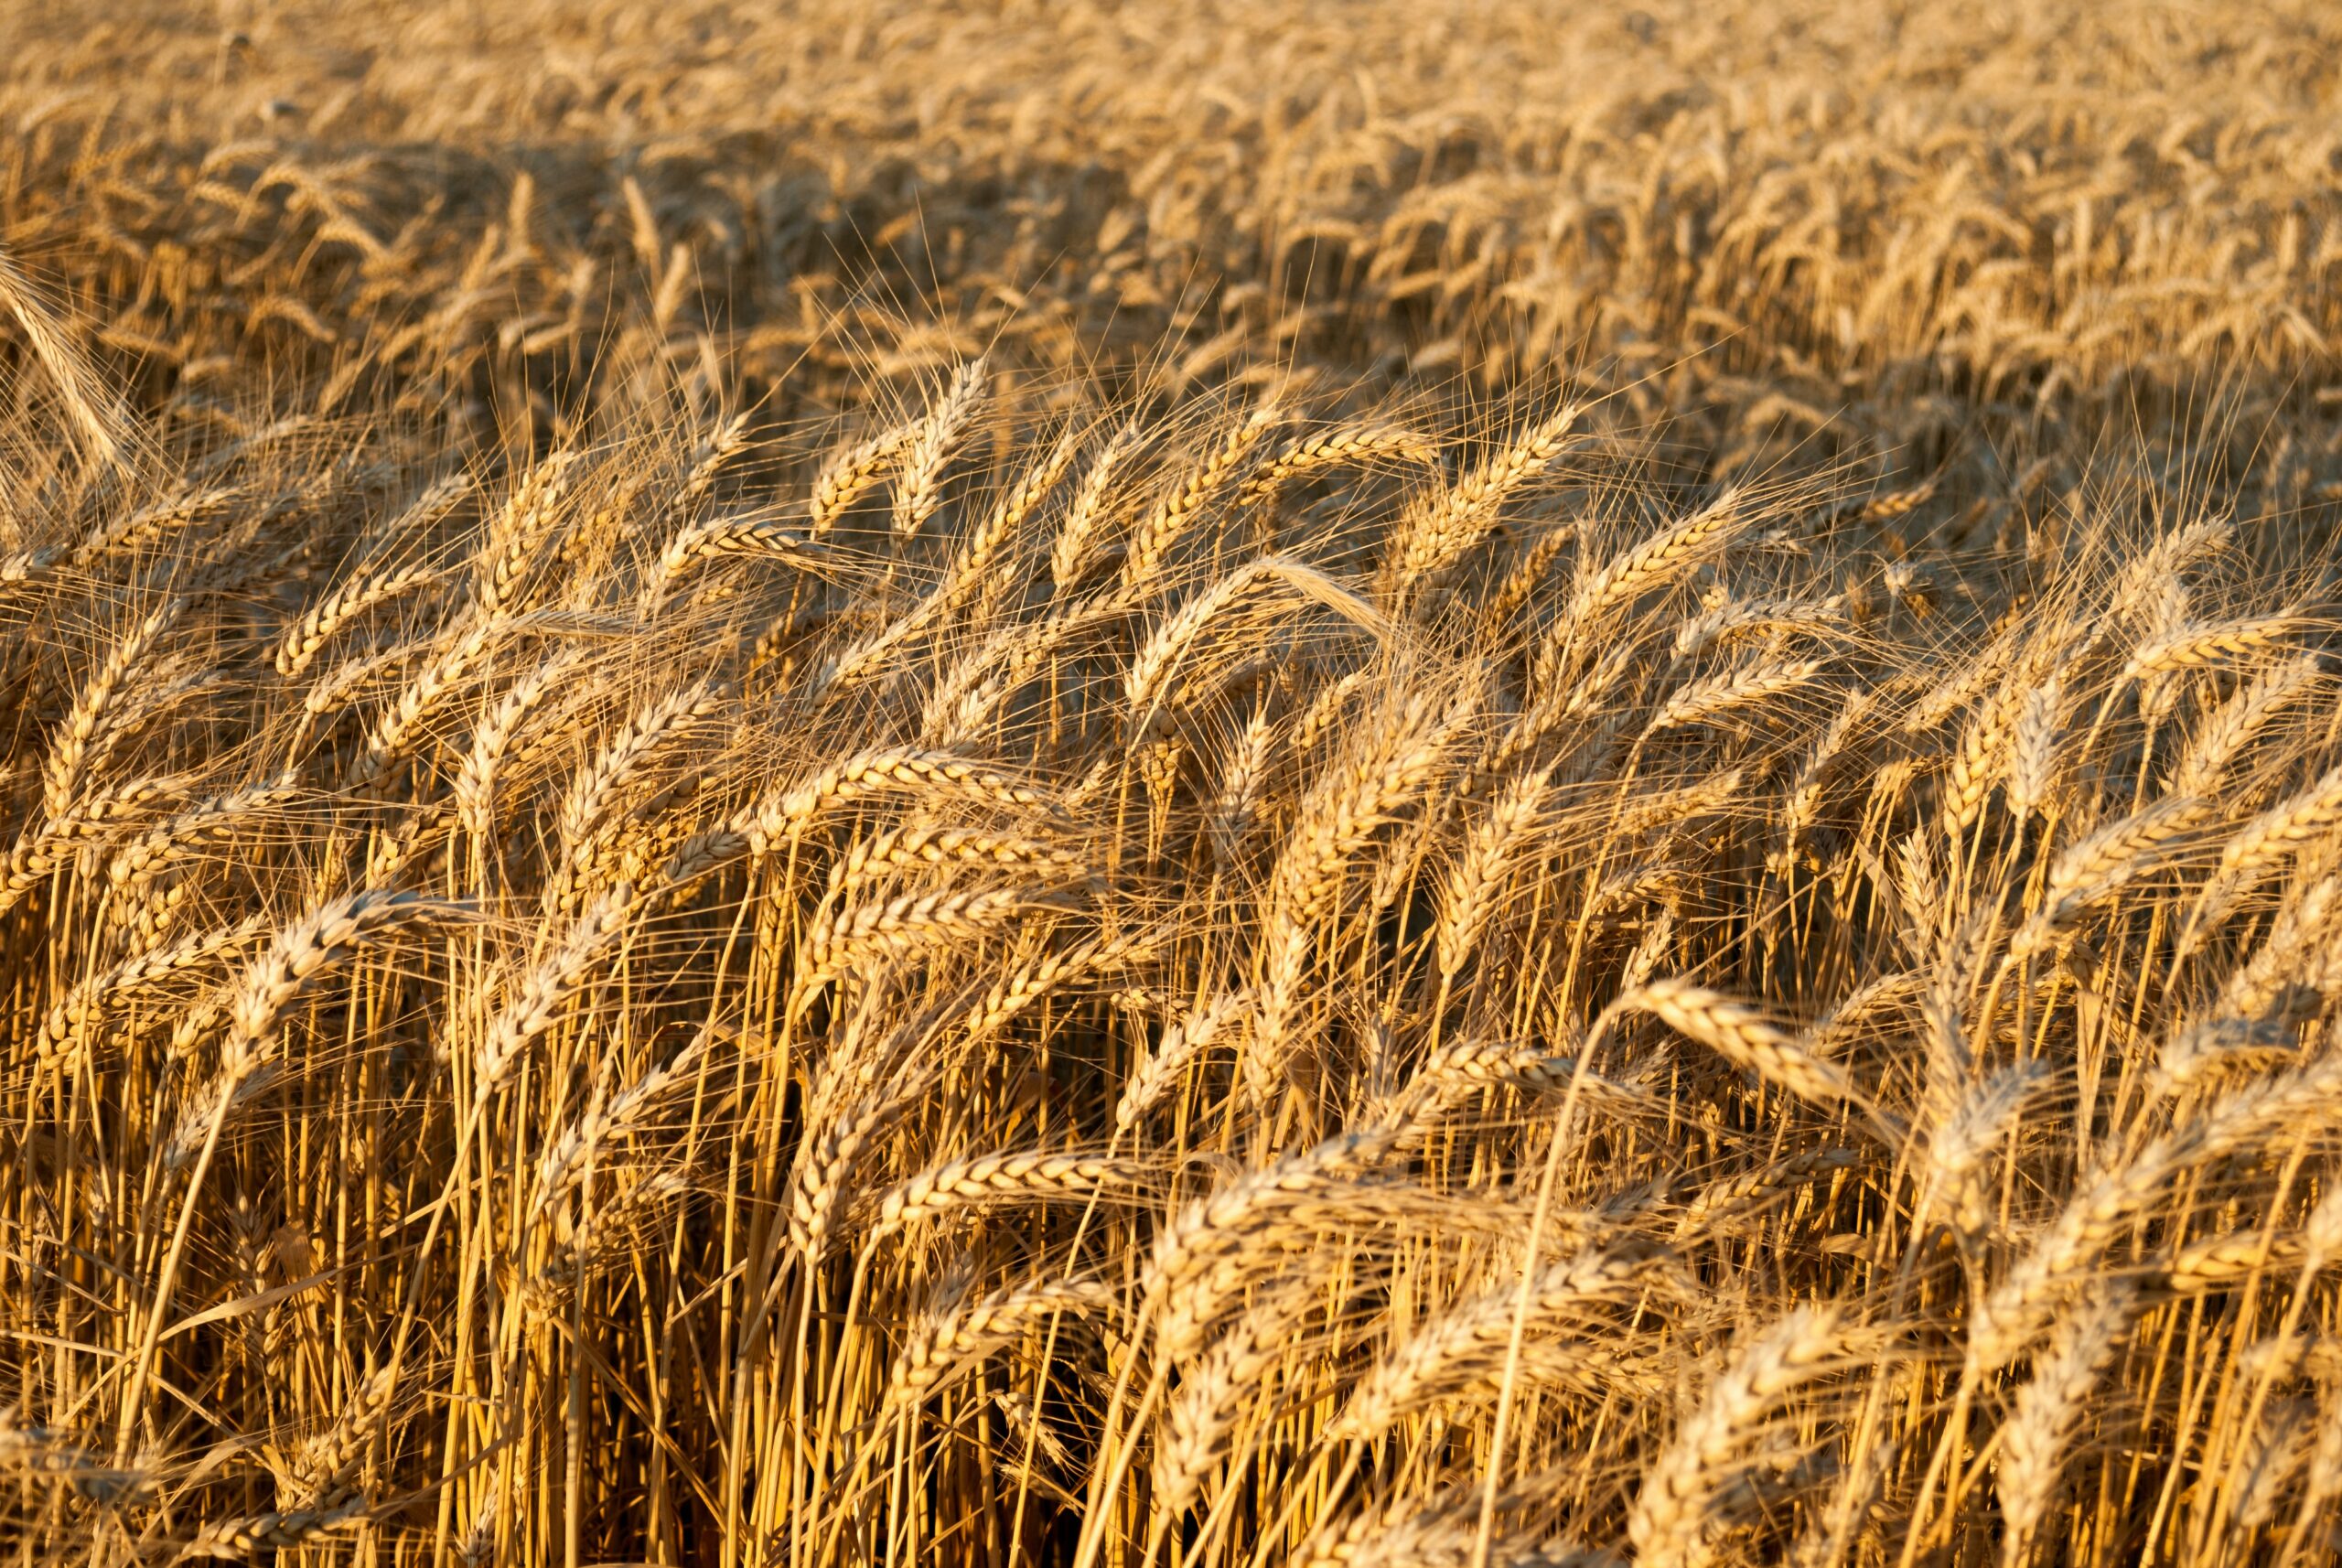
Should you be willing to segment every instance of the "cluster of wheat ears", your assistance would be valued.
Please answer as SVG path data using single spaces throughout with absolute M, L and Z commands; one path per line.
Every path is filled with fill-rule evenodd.
M 386 16 L 126 0 L 100 21 L 10 17 L 0 113 L 0 1537 L 21 1561 L 1272 1568 L 2322 1563 L 2342 1522 L 2342 446 L 2325 386 L 2342 318 L 2336 16 L 2315 6 L 1887 17 L 1865 4 L 1550 16 L 1532 5 L 1284 9 L 423 3 Z

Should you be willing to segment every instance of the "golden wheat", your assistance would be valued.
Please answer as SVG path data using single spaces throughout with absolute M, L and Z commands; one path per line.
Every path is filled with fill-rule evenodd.
M 2333 435 L 2342 253 L 2330 106 L 2342 30 L 2329 8 L 2047 5 L 2004 14 L 1752 0 L 1719 7 L 971 5 L 951 0 L 329 7 L 124 0 L 0 16 L 0 1537 L 24 1562 L 1119 1568 L 2319 1563 L 2342 1552 L 2342 446 Z

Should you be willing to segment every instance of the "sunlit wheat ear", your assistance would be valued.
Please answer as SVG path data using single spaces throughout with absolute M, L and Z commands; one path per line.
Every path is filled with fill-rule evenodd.
M 1184 603 L 1152 631 L 1131 661 L 1123 684 L 1134 736 L 1157 736 L 1173 673 L 1188 660 L 1207 627 L 1219 618 L 1235 618 L 1235 611 L 1252 599 L 1267 600 L 1272 592 L 1329 609 L 1371 637 L 1383 635 L 1388 628 L 1380 615 L 1339 583 L 1299 563 L 1266 557 L 1231 572 Z
M 857 1165 L 875 1139 L 899 1115 L 908 1101 L 933 1080 L 941 1065 L 934 1060 L 915 1060 L 888 1078 L 879 1058 L 847 1054 L 828 1068 L 811 1098 L 813 1109 L 789 1181 L 787 1220 L 790 1242 L 807 1268 L 820 1264 L 831 1248 L 841 1214 L 853 1192 Z
M 416 742 L 423 724 L 511 628 L 510 622 L 490 614 L 469 622 L 459 634 L 442 640 L 435 654 L 407 682 L 395 701 L 379 715 L 366 739 L 361 776 L 375 779 L 385 779 Z
M 2272 1269 L 2291 1272 L 2299 1266 L 2305 1253 L 2298 1238 L 2251 1231 L 2212 1236 L 2189 1244 L 2174 1254 L 2164 1273 L 2167 1288 L 2182 1295 L 2221 1290 Z
M 369 684 L 383 681 L 429 652 L 426 643 L 403 642 L 355 653 L 318 675 L 302 694 L 301 712 L 286 746 L 288 754 L 298 755 L 318 722 L 340 712 L 355 702 Z
M 2064 689 L 2063 676 L 2054 673 L 2025 698 L 2014 728 L 2004 800 L 2010 812 L 2020 823 L 2029 820 L 2049 797 L 2055 777 Z
M 268 814 L 301 797 L 299 786 L 281 779 L 260 783 L 196 802 L 162 822 L 117 851 L 107 865 L 107 881 L 117 888 L 140 886 L 163 875 L 174 863 L 211 845 L 226 844 L 250 825 L 252 819 Z
M 1169 1027 L 1153 1047 L 1137 1060 L 1126 1079 L 1114 1107 L 1113 1121 L 1117 1132 L 1129 1130 L 1149 1113 L 1177 1086 L 1195 1061 L 1226 1032 L 1247 1016 L 1255 1004 L 1249 990 L 1219 994 Z
M 1832 780 L 1851 768 L 1857 731 L 1875 701 L 1875 691 L 1860 688 L 1846 694 L 1838 712 L 1810 748 L 1787 789 L 1778 845 L 1767 854 L 1767 869 L 1784 875 L 1797 865 L 1799 854 L 1819 817 Z
M 1219 580 L 1163 619 L 1148 636 L 1131 662 L 1125 681 L 1125 700 L 1133 716 L 1132 729 L 1134 736 L 1147 736 L 1159 714 L 1164 688 L 1175 668 L 1215 617 L 1230 613 L 1247 595 L 1278 581 L 1276 563 L 1255 562 Z
M 1520 858 L 1534 841 L 1535 829 L 1551 784 L 1552 768 L 1527 774 L 1509 784 L 1479 822 L 1475 825 L 1443 886 L 1434 944 L 1438 970 L 1444 978 L 1452 978 L 1464 969 L 1494 913 Z
M 2134 619 L 2165 583 L 2175 581 L 2180 574 L 2205 558 L 2231 547 L 2235 539 L 2235 521 L 2225 517 L 2200 517 L 2165 533 L 2123 564 L 2108 587 L 2103 601 L 2115 616 Z
M 501 1503 L 498 1477 L 492 1469 L 479 1481 L 475 1494 L 478 1498 L 469 1524 L 457 1538 L 455 1549 L 456 1559 L 467 1568 L 491 1568 L 496 1557 Z
M 1506 574 L 1477 614 L 1482 629 L 1496 632 L 1513 626 L 1524 611 L 1545 596 L 1552 569 L 1563 552 L 1577 541 L 1579 528 L 1574 522 L 1549 523 L 1532 541 L 1517 551 Z
M 2292 891 L 2282 903 L 2250 957 L 2228 974 L 2214 1008 L 2221 1015 L 2246 1018 L 2263 1018 L 2284 993 L 2293 977 L 2302 972 L 2305 956 L 2331 936 L 2342 915 L 2342 870 L 2326 872 Z
M 2167 1190 L 2175 1176 L 2268 1140 L 2301 1108 L 2342 1084 L 2342 1064 L 2323 1058 L 2291 1073 L 2234 1091 L 2112 1162 L 2077 1187 L 2055 1217 L 1998 1279 L 1971 1313 L 1967 1325 L 1966 1375 L 1971 1381 L 2003 1367 L 2028 1348 L 2043 1330 L 2058 1300 L 2089 1276 L 2111 1244 Z
M 2297 1488 L 2294 1482 L 2314 1461 L 2317 1442 L 2311 1430 L 2314 1406 L 2307 1402 L 2283 1398 L 2270 1402 L 2255 1429 L 2245 1434 L 2240 1455 L 2243 1476 L 2235 1489 L 2234 1520 L 2247 1532 L 2261 1531 L 2272 1523 L 2281 1507 L 2291 1505 Z
M 311 1508 L 323 1503 L 356 1481 L 378 1419 L 391 1402 L 396 1385 L 395 1369 L 384 1366 L 355 1380 L 349 1396 L 327 1424 L 307 1436 L 290 1457 L 289 1475 L 282 1475 L 280 1481 L 290 1480 L 297 1487 L 296 1496 Z
M 833 863 L 827 891 L 832 897 L 854 889 L 886 874 L 917 866 L 1032 867 L 1049 875 L 1079 877 L 1082 873 L 1079 858 L 1073 851 L 1026 837 L 919 824 L 890 828 L 874 836 L 854 841 L 844 857 Z
M 951 668 L 929 693 L 921 720 L 921 734 L 942 745 L 966 744 L 974 736 L 989 730 L 1002 709 L 1017 692 L 1044 674 L 1058 653 L 1077 638 L 1117 618 L 1128 607 L 1118 595 L 1067 609 L 1038 621 L 1013 625 L 986 640 Z
M 2287 709 L 2303 703 L 2319 680 L 2322 667 L 2316 655 L 2302 655 L 2272 664 L 2209 715 L 2191 735 L 2173 774 L 2172 789 L 2178 794 L 2208 793 L 2243 752 Z
M 1338 901 L 1352 857 L 1424 787 L 1448 751 L 1469 710 L 1459 704 L 1437 713 L 1425 699 L 1413 700 L 1352 757 L 1336 766 L 1304 801 L 1272 875 L 1269 925 L 1257 984 L 1259 1024 L 1246 1064 L 1253 1091 L 1262 1092 L 1277 1073 L 1313 949 L 1315 923 Z
M 1504 729 L 1468 778 L 1464 793 L 1477 793 L 1482 780 L 1551 745 L 1564 745 L 1576 728 L 1573 722 L 1600 713 L 1616 693 L 1616 685 L 1636 660 L 1631 646 L 1617 646 L 1571 679 L 1555 679 L 1541 685 L 1535 698 Z M 1601 718 L 1588 738 L 1588 750 L 1595 753 L 1621 737 L 1628 714 L 1613 711 Z
M 992 593 L 999 585 L 989 574 L 1004 546 L 1018 532 L 1060 479 L 1079 449 L 1079 432 L 1069 431 L 1023 475 L 1016 485 L 1000 496 L 982 523 L 963 540 L 944 577 L 928 596 L 889 625 L 861 639 L 841 651 L 827 671 L 827 682 L 843 683 L 860 679 L 884 665 L 888 657 L 915 636 L 939 627 L 946 616 L 972 598 Z
M 1142 1295 L 1153 1313 L 1160 1348 L 1174 1361 L 1191 1353 L 1248 1283 L 1275 1269 L 1277 1253 L 1267 1241 L 1296 1240 L 1295 1228 L 1342 1222 L 1363 1216 L 1404 1214 L 1418 1195 L 1410 1188 L 1363 1181 L 1406 1144 L 1403 1130 L 1371 1126 L 1338 1134 L 1276 1160 L 1209 1197 L 1191 1202 L 1158 1231 L 1142 1281 Z
M 804 532 L 775 518 L 757 513 L 706 519 L 683 530 L 664 548 L 642 596 L 643 613 L 656 613 L 678 584 L 706 564 L 728 558 L 755 557 L 805 566 L 815 559 Z
M 1973 1241 L 1990 1224 L 1991 1174 L 1984 1165 L 2006 1137 L 2018 1114 L 2047 1088 L 2047 1072 L 2035 1061 L 2005 1068 L 1976 1083 L 1929 1133 L 1927 1159 L 1928 1176 L 1937 1197 L 1961 1235 Z
M 1941 792 L 1941 824 L 1946 840 L 1957 843 L 1968 833 L 1981 815 L 1994 788 L 2001 782 L 2012 762 L 2024 707 L 2033 690 L 2029 682 L 2012 678 L 1982 703 L 1962 727 Z
M 1350 1505 L 1344 1513 L 1328 1513 L 1305 1554 L 1295 1560 L 1303 1568 L 1470 1568 L 1479 1557 L 1480 1497 L 1460 1487 L 1427 1507 L 1402 1501 L 1385 1508 L 1363 1501 Z M 1494 1568 L 1604 1568 L 1619 1561 L 1613 1553 L 1582 1551 L 1568 1545 L 1500 1530 L 1492 1537 L 1485 1561 Z
M 716 1030 L 704 1027 L 670 1060 L 650 1069 L 615 1094 L 590 1105 L 583 1115 L 551 1141 L 538 1164 L 531 1208 L 539 1211 L 555 1205 L 584 1178 L 587 1165 L 600 1156 L 606 1145 L 637 1133 L 668 1099 L 685 1090 L 717 1040 Z
M 1338 426 L 1285 446 L 1261 466 L 1246 484 L 1239 499 L 1244 506 L 1264 506 L 1273 503 L 1282 488 L 1307 476 L 1338 465 L 1395 462 L 1413 465 L 1437 462 L 1439 445 L 1430 437 L 1410 430 L 1368 424 Z
M 557 693 L 565 681 L 580 671 L 582 659 L 575 651 L 565 651 L 540 663 L 510 686 L 475 729 L 452 788 L 466 828 L 475 837 L 486 837 L 492 826 L 496 780 L 504 759 L 513 749 L 524 725 L 539 707 Z
M 954 754 L 929 750 L 880 748 L 860 753 L 799 783 L 774 791 L 741 816 L 737 827 L 749 837 L 755 853 L 767 854 L 822 814 L 873 794 L 905 792 L 1011 808 L 1030 809 L 1044 806 L 1049 799 L 1042 792 Z
M 1388 1101 L 1375 1107 L 1368 1123 L 1395 1134 L 1402 1147 L 1427 1134 L 1479 1091 L 1504 1087 L 1534 1096 L 1575 1091 L 1588 1110 L 1629 1118 L 1659 1110 L 1648 1089 L 1591 1070 L 1578 1056 L 1556 1054 L 1542 1041 L 1466 1037 L 1442 1047 L 1422 1063 L 1413 1075 Z M 1567 1032 L 1574 1041 L 1580 1033 L 1574 1028 Z
M 1174 489 L 1141 519 L 1130 540 L 1123 575 L 1126 586 L 1136 587 L 1151 583 L 1162 568 L 1173 546 L 1198 521 L 1204 508 L 1219 498 L 1241 470 L 1262 438 L 1285 420 L 1284 411 L 1272 403 L 1253 410 L 1227 433 L 1201 464 L 1183 475 Z
M 2004 1520 L 2001 1563 L 2012 1568 L 2027 1562 L 2038 1529 L 2055 1502 L 2068 1448 L 2086 1418 L 2090 1396 L 2117 1350 L 2136 1308 L 2135 1288 L 2115 1280 L 2096 1284 L 2087 1298 L 2060 1315 L 2047 1348 L 2035 1360 L 2033 1377 L 2018 1392 L 2013 1412 L 2003 1429 L 2002 1460 L 1994 1481 Z
M 807 536 L 816 541 L 829 532 L 865 495 L 896 470 L 919 427 L 917 424 L 907 424 L 886 430 L 865 439 L 836 456 L 815 478 L 808 498 Z
M 51 741 L 43 768 L 43 801 L 50 820 L 67 818 L 81 784 L 83 765 L 93 742 L 102 733 L 110 710 L 125 679 L 132 675 L 186 608 L 183 601 L 173 599 L 161 604 L 129 628 L 82 684 Z
M 533 575 L 562 517 L 562 510 L 583 455 L 575 452 L 556 452 L 531 467 L 504 505 L 489 521 L 481 551 L 473 563 L 470 589 L 473 605 L 483 619 L 526 607 L 519 602 L 529 577 Z
M 1563 612 L 1564 625 L 1589 630 L 1637 597 L 1670 581 L 1722 550 L 1756 521 L 1757 515 L 1735 490 L 1727 489 L 1706 508 L 1581 576 Z
M 1658 1565 L 1685 1565 L 1711 1561 L 1706 1538 L 1722 1520 L 1734 1474 L 1761 1426 L 1799 1386 L 1832 1369 L 1845 1344 L 1827 1309 L 1798 1308 L 1744 1348 L 1721 1369 L 1698 1406 L 1681 1424 L 1656 1463 L 1643 1476 L 1627 1521 L 1638 1562 Z
M 1681 727 L 1715 723 L 1756 705 L 1775 701 L 1809 684 L 1823 667 L 1819 660 L 1787 660 L 1764 661 L 1686 685 L 1663 704 L 1644 730 L 1647 737 Z
M 1413 1412 L 1477 1384 L 1499 1385 L 1516 1321 L 1523 1307 L 1523 1287 L 1508 1284 L 1479 1295 L 1457 1300 L 1374 1365 L 1329 1428 L 1327 1436 L 1348 1441 L 1373 1441 Z M 1648 1298 L 1647 1280 L 1662 1266 L 1662 1257 L 1647 1248 L 1632 1246 L 1609 1252 L 1594 1247 L 1541 1271 L 1526 1283 L 1527 1330 L 1540 1341 L 1553 1339 L 1554 1359 L 1567 1365 L 1573 1349 L 1581 1349 L 1587 1380 L 1599 1382 L 1598 1368 L 1611 1348 L 1604 1344 L 1602 1309 Z
M 2280 858 L 2327 839 L 2342 820 L 2342 768 L 2329 772 L 2295 795 L 2259 815 L 2240 828 L 2222 847 L 2218 869 L 2222 875 L 2239 875 L 2261 871 Z
M 167 945 L 134 954 L 108 971 L 81 982 L 46 1015 L 35 1045 L 36 1058 L 47 1066 L 73 1061 L 108 1007 L 127 993 L 205 969 L 274 933 L 277 921 L 266 912 L 258 912 L 228 927 L 191 933 Z
M 2160 800 L 2132 816 L 2106 825 L 2059 854 L 2046 880 L 2041 906 L 2010 941 L 2011 955 L 2021 957 L 2045 947 L 2103 900 L 2183 851 L 2209 810 L 2208 801 L 2177 796 Z
M 1068 428 L 1022 473 L 1015 485 L 1000 493 L 983 523 L 969 534 L 952 568 L 953 583 L 971 583 L 990 564 L 1003 547 L 1018 537 L 1069 470 L 1080 449 L 1083 434 L 1079 428 Z
M 1330 736 L 1336 734 L 1345 721 L 1348 706 L 1364 693 L 1377 675 L 1382 673 L 1370 664 L 1348 672 L 1322 687 L 1295 720 L 1287 747 L 1295 756 L 1307 757 Z
M 1771 639 L 1790 632 L 1817 633 L 1833 630 L 1844 625 L 1842 595 L 1813 599 L 1772 597 L 1722 603 L 1684 622 L 1674 636 L 1671 650 L 1677 659 L 1691 658 L 1715 644 L 1743 639 L 1759 633 Z
M 983 1043 L 1037 1004 L 1107 972 L 1143 962 L 1159 951 L 1167 933 L 1163 928 L 1129 929 L 1113 935 L 1095 935 L 1051 950 L 1003 974 L 962 1015 L 962 1027 L 970 1046 Z
M 1223 757 L 1219 784 L 1205 820 L 1205 837 L 1214 860 L 1225 866 L 1236 863 L 1259 820 L 1266 780 L 1277 733 L 1266 708 L 1256 709 Z
M 1178 1515 L 1197 1501 L 1211 1472 L 1225 1458 L 1244 1410 L 1262 1397 L 1262 1383 L 1293 1349 L 1289 1337 L 1312 1305 L 1307 1292 L 1290 1289 L 1254 1296 L 1241 1317 L 1183 1369 L 1181 1386 L 1167 1406 L 1155 1444 L 1154 1506 L 1159 1515 Z
M 1081 580 L 1098 534 L 1111 518 L 1116 486 L 1124 467 L 1144 444 L 1144 435 L 1134 423 L 1121 427 L 1102 445 L 1077 488 L 1066 515 L 1052 543 L 1048 557 L 1052 579 L 1061 595 Z
M 1958 712 L 1982 698 L 2007 697 L 2003 678 L 2018 652 L 2009 634 L 1993 637 L 1971 656 L 1957 661 L 1948 670 L 1937 668 L 1912 678 L 1919 683 L 1918 699 L 1904 711 L 1900 727 L 1906 735 L 1918 735 L 1935 730 Z M 1990 747 L 1980 747 L 1980 755 L 1988 754 Z
M 982 406 L 988 372 L 986 361 L 981 358 L 961 368 L 950 386 L 919 424 L 902 448 L 896 488 L 893 529 L 897 538 L 917 534 L 941 504 L 941 478 L 966 428 Z
M 465 907 L 411 893 L 371 889 L 328 901 L 281 929 L 267 952 L 248 968 L 229 1007 L 232 1043 L 256 1047 L 272 1036 L 286 1010 L 317 976 L 358 946 L 411 923 L 459 917 Z
M 60 815 L 48 817 L 21 832 L 0 865 L 0 912 L 11 908 L 66 864 L 84 852 L 112 842 L 134 824 L 183 800 L 190 780 L 184 776 L 134 778 L 86 794 Z
M 949 1215 L 955 1210 L 1086 1195 L 1112 1184 L 1129 1179 L 1138 1167 L 1133 1162 L 1094 1154 L 1035 1150 L 966 1157 L 920 1171 L 878 1197 L 871 1236 L 875 1238 Z
M 529 1045 L 553 1026 L 564 1004 L 575 994 L 609 949 L 628 934 L 634 908 L 634 888 L 623 882 L 602 892 L 584 908 L 567 929 L 545 943 L 540 955 L 516 977 L 506 1000 L 490 1022 L 474 1056 L 473 1082 L 474 1101 L 483 1103 L 506 1084 Z
M 1620 844 L 1636 845 L 1648 835 L 1661 830 L 1678 831 L 1709 814 L 1725 811 L 1744 789 L 1746 780 L 1739 768 L 1729 768 L 1685 788 L 1638 798 L 1620 811 L 1611 828 L 1615 839 Z M 1598 732 L 1595 739 L 1605 746 L 1594 758 L 1596 766 L 1606 760 L 1608 736 Z
M 1640 1011 L 1801 1099 L 1824 1106 L 1849 1101 L 1860 1106 L 1870 1103 L 1842 1068 L 1814 1054 L 1805 1044 L 1745 1004 L 1680 979 L 1654 982 L 1623 994 L 1610 1007 L 1612 1015 Z
M 301 676 L 340 628 L 372 609 L 442 575 L 439 568 L 426 560 L 386 568 L 356 578 L 313 607 L 285 632 L 276 650 L 274 661 L 279 673 L 290 679 Z
M 1061 1314 L 1080 1316 L 1104 1316 L 1115 1305 L 1113 1294 L 1096 1281 L 1079 1279 L 1065 1282 L 1001 1289 L 975 1302 L 929 1316 L 911 1329 L 890 1370 L 876 1421 L 883 1427 L 975 1369 L 982 1361 L 1037 1330 L 1044 1321 Z
M 2140 644 L 2118 678 L 2130 681 L 2155 673 L 2227 662 L 2272 648 L 2298 628 L 2298 618 L 2288 615 L 2251 618 L 2209 626 L 2187 626 Z
M 262 1087 L 283 1056 L 277 1032 L 288 1011 L 318 977 L 360 945 L 380 941 L 404 926 L 462 917 L 465 907 L 414 894 L 376 888 L 329 899 L 280 929 L 268 950 L 250 963 L 230 993 L 224 1006 L 228 1031 L 220 1045 L 218 1069 L 195 1097 L 172 1136 L 168 1149 L 174 1161 L 191 1157 L 208 1136 L 214 1136 L 228 1116 Z
M 352 1530 L 368 1509 L 367 1498 L 355 1495 L 327 1507 L 221 1518 L 202 1525 L 177 1554 L 179 1561 L 248 1561 L 264 1552 L 290 1552 L 332 1534 Z
M 2294 1029 L 2278 1020 L 2216 1019 L 2175 1029 L 2160 1047 L 2152 1084 L 2156 1092 L 2172 1096 L 2226 1079 L 2261 1072 L 2292 1063 L 2298 1057 Z
M 63 324 L 10 255 L 0 254 L 0 303 L 15 319 L 35 358 L 52 382 L 90 461 L 122 471 L 135 453 L 134 430 L 126 413 L 91 361 L 71 341 Z
M 14 550 L 0 555 L 0 608 L 13 608 L 16 601 L 31 601 L 66 561 L 66 553 L 59 548 L 38 547 Z
M 1481 540 L 1495 524 L 1503 505 L 1538 476 L 1569 445 L 1569 433 L 1585 410 L 1574 403 L 1540 421 L 1471 473 L 1412 506 L 1395 525 L 1380 573 L 1379 590 L 1387 600 L 1404 597 L 1423 581 L 1434 578 Z
M 1059 886 L 1037 878 L 1024 885 L 992 888 L 944 887 L 843 906 L 809 932 L 798 958 L 798 972 L 789 1004 L 793 1015 L 811 1005 L 821 992 L 854 967 L 875 961 L 914 961 L 925 953 L 973 949 L 988 936 L 1039 910 L 1064 907 L 1068 897 Z
M 749 413 L 741 411 L 721 420 L 696 446 L 689 469 L 675 494 L 674 506 L 680 510 L 701 499 L 711 489 L 718 478 L 754 446 Z
M 713 721 L 725 710 L 730 693 L 721 682 L 710 680 L 674 693 L 637 711 L 587 767 L 575 775 L 562 800 L 556 817 L 556 831 L 563 849 L 564 875 L 573 877 L 589 871 L 601 855 L 596 834 L 618 805 L 636 773 L 649 767 L 658 755 L 689 738 L 693 730 Z

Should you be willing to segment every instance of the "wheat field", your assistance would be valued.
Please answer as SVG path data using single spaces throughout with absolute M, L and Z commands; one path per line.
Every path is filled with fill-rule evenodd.
M 0 1531 L 21 1563 L 986 1568 L 1863 1568 L 2320 1564 L 2342 1541 L 2342 16 L 2315 3 L 1886 7 L 1864 0 L 1554 8 L 1516 0 L 1151 6 L 1079 0 L 106 2 L 0 16 Z

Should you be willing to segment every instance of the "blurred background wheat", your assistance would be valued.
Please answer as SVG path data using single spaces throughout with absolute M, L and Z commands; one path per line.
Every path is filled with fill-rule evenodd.
M 2342 18 L 2323 5 L 1355 5 L 113 4 L 0 19 L 0 1538 L 31 1562 L 1327 1568 L 2328 1563 L 2342 1514 L 2342 692 L 2335 665 L 2342 514 Z

